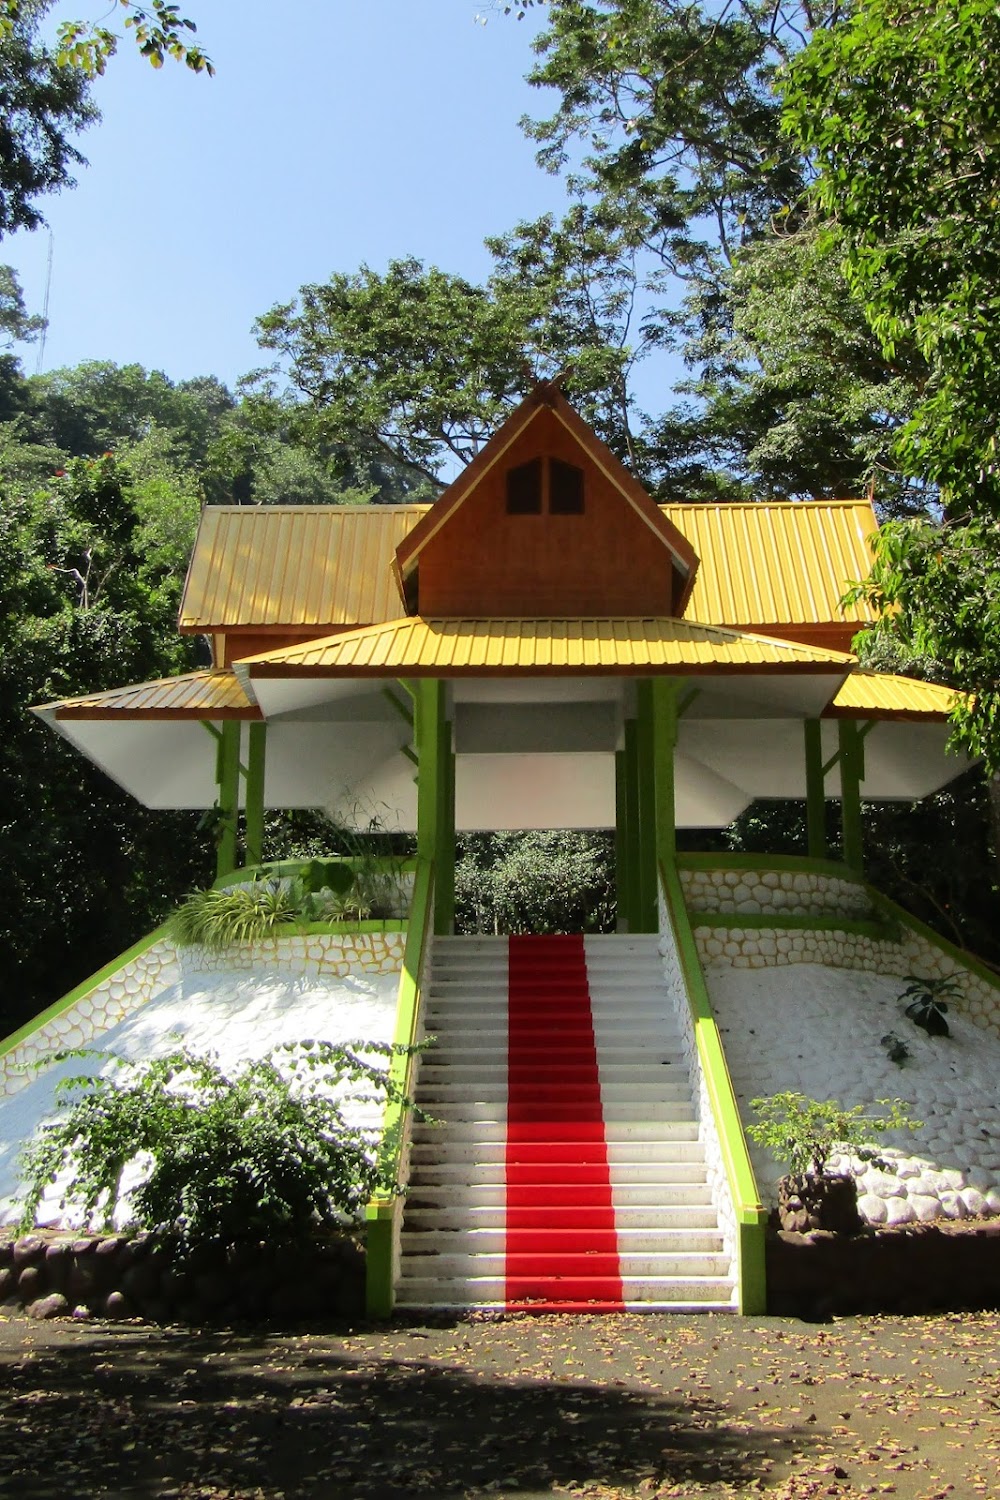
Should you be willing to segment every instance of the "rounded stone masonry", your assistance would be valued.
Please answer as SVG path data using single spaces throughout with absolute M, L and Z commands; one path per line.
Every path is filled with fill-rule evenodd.
M 314 1240 L 303 1246 L 207 1242 L 182 1255 L 177 1239 L 141 1232 L 133 1237 L 40 1231 L 25 1236 L 0 1238 L 0 1308 L 41 1321 L 59 1317 L 120 1319 L 139 1318 L 152 1322 L 298 1321 L 362 1317 L 365 1309 L 365 1252 L 359 1238 L 349 1233 Z
M 848 879 L 812 871 L 774 870 L 739 870 L 721 869 L 681 869 L 681 879 L 687 905 L 696 920 L 698 912 L 759 914 L 780 913 L 868 920 L 874 915 L 869 897 L 862 887 Z

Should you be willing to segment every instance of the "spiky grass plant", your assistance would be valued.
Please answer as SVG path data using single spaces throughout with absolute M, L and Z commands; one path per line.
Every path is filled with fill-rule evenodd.
M 281 880 L 255 881 L 251 887 L 238 886 L 192 892 L 168 921 L 169 936 L 180 946 L 200 945 L 211 951 L 220 951 L 236 945 L 259 942 L 295 925 L 300 916 L 293 894 Z

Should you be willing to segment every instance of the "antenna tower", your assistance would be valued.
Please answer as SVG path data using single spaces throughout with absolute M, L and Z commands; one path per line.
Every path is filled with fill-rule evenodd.
M 48 325 L 50 295 L 53 267 L 54 236 L 50 228 L 48 238 L 47 269 L 42 316 L 43 320 L 36 362 L 35 375 L 41 374 L 43 367 Z

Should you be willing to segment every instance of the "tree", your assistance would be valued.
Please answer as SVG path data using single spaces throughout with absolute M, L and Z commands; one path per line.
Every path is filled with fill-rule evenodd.
M 34 201 L 42 195 L 73 185 L 72 170 L 85 161 L 70 139 L 98 117 L 89 97 L 86 77 L 78 70 L 61 67 L 52 52 L 38 38 L 39 21 L 49 7 L 46 0 L 22 0 L 6 14 L 0 32 L 0 237 L 20 228 L 35 228 L 43 219 Z
M 215 73 L 211 61 L 199 46 L 191 43 L 190 38 L 198 29 L 193 21 L 180 15 L 179 7 L 170 0 L 151 0 L 145 5 L 136 4 L 134 0 L 111 0 L 111 12 L 118 7 L 128 12 L 123 23 L 141 53 L 154 68 L 161 68 L 167 55 L 196 72 Z M 119 37 L 101 22 L 66 20 L 59 25 L 56 60 L 61 67 L 70 68 L 88 76 L 104 73 L 108 60 L 116 53 Z M 54 0 L 0 0 L 0 38 L 9 35 L 26 16 L 34 11 L 50 9 Z
M 1000 510 L 1000 476 L 997 471 L 997 414 L 1000 409 L 1000 229 L 996 209 L 1000 193 L 1000 100 L 993 82 L 992 59 L 1000 46 L 1000 11 L 988 0 L 861 0 L 850 18 L 814 40 L 791 65 L 783 87 L 787 128 L 796 144 L 814 154 L 819 173 L 814 193 L 846 246 L 845 271 L 888 360 L 900 346 L 911 344 L 927 363 L 928 377 L 897 448 L 910 473 L 936 484 L 953 516 L 967 508 L 996 515 Z
M 555 89 L 561 100 L 548 120 L 525 122 L 529 134 L 540 143 L 540 161 L 554 171 L 565 168 L 578 142 L 586 143 L 581 183 L 609 205 L 624 200 L 644 224 L 644 242 L 668 270 L 681 277 L 704 273 L 767 227 L 774 212 L 799 200 L 806 173 L 802 156 L 782 134 L 773 78 L 815 28 L 831 23 L 841 11 L 835 0 L 817 5 L 745 0 L 738 6 L 691 4 L 684 0 L 550 0 L 548 27 L 534 44 L 541 60 L 528 78 L 534 85 Z
M 687 299 L 686 320 L 692 332 L 686 356 L 699 373 L 680 389 L 695 400 L 667 411 L 653 426 L 650 441 L 654 460 L 689 497 L 715 500 L 766 495 L 809 498 L 855 495 L 872 488 L 882 515 L 909 514 L 927 504 L 927 487 L 902 471 L 894 449 L 899 432 L 912 413 L 927 367 L 910 342 L 901 343 L 890 362 L 874 339 L 862 305 L 841 274 L 842 247 L 823 225 L 809 221 L 786 233 L 777 229 L 746 246 L 716 279 L 696 282 Z

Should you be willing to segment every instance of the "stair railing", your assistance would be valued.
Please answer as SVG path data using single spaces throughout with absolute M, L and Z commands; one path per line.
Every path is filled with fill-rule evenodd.
M 422 859 L 417 864 L 401 972 L 394 1043 L 411 1050 L 422 1038 L 425 978 L 429 960 L 434 898 L 434 862 Z M 394 1302 L 394 1289 L 398 1277 L 404 1197 L 398 1186 L 374 1197 L 366 1209 L 366 1311 L 370 1318 L 390 1317 Z M 390 1078 L 397 1098 L 388 1102 L 384 1118 L 382 1141 L 382 1161 L 393 1184 L 404 1185 L 408 1176 L 413 1113 L 399 1101 L 398 1094 L 413 1099 L 420 1055 L 412 1050 L 394 1055 L 390 1065 Z
M 673 929 L 679 963 L 693 1023 L 696 1046 L 719 1141 L 736 1220 L 739 1311 L 752 1316 L 766 1312 L 765 1231 L 768 1211 L 762 1206 L 719 1030 L 712 1008 L 676 865 L 660 865 L 660 877 L 667 915 Z

